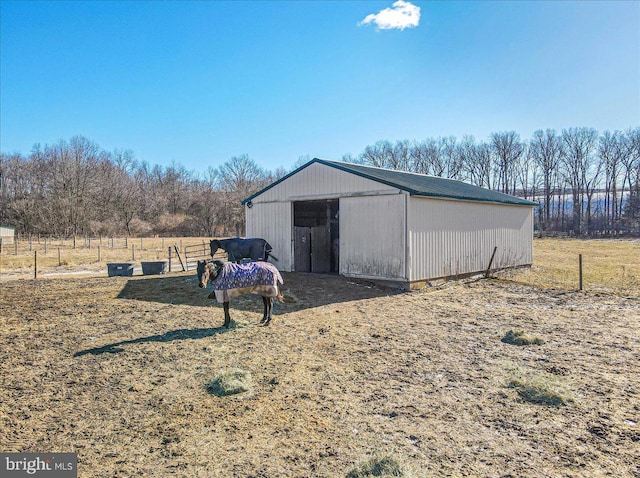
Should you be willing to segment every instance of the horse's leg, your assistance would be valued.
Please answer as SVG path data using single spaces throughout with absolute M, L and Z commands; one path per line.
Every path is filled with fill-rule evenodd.
M 229 328 L 230 326 L 230 320 L 231 320 L 229 312 L 229 302 L 227 301 L 228 302 L 223 302 L 223 307 L 225 319 L 224 323 L 224 327 Z
M 273 298 L 271 297 L 264 297 L 265 303 L 265 313 L 266 319 L 264 322 L 264 326 L 269 325 L 272 319 L 272 312 Z
M 262 295 L 263 304 L 264 308 L 263 317 L 260 323 L 263 324 L 267 322 L 268 312 L 268 306 L 267 297 L 263 296 Z

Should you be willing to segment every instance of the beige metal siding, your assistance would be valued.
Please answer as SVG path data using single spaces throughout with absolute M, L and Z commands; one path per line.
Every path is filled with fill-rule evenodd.
M 401 280 L 405 279 L 405 232 L 406 228 L 405 213 L 405 194 L 342 198 L 340 202 L 340 274 L 348 276 Z
M 12 244 L 14 243 L 14 239 L 15 229 L 11 227 L 1 226 L 0 227 L 0 240 L 4 244 Z
M 273 248 L 272 254 L 279 259 L 276 261 L 271 260 L 281 271 L 291 271 L 293 264 L 292 260 L 293 254 L 292 231 L 292 211 L 290 202 L 284 202 L 280 203 L 270 203 L 266 204 L 254 203 L 251 208 L 245 207 L 246 215 L 246 236 L 264 238 Z
M 525 207 L 411 197 L 408 208 L 410 269 L 409 274 L 410 282 L 477 272 L 486 270 L 494 247 L 498 247 L 492 268 L 501 268 L 532 264 L 533 260 L 533 208 Z
M 378 191 L 391 191 L 398 190 L 380 183 L 318 163 L 314 163 L 261 194 L 252 201 L 252 203 L 297 200 L 337 197 L 341 195 L 357 194 Z

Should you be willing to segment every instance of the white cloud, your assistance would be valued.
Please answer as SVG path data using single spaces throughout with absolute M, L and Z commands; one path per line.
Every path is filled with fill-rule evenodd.
M 382 10 L 376 14 L 367 15 L 358 25 L 365 25 L 375 23 L 378 29 L 386 30 L 391 29 L 397 29 L 402 30 L 409 28 L 417 27 L 420 19 L 420 7 L 417 6 L 403 0 L 398 0 L 392 4 L 392 8 L 387 8 Z

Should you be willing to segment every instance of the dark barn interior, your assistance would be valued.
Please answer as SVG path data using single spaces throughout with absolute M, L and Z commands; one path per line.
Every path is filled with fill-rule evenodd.
M 298 272 L 339 273 L 339 200 L 335 200 L 307 201 L 299 201 L 294 203 L 294 270 Z

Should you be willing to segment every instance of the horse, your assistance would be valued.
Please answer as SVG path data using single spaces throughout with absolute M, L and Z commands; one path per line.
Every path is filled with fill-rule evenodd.
M 199 287 L 204 289 L 207 285 L 207 281 L 212 283 L 214 291 L 207 297 L 211 299 L 216 298 L 217 302 L 223 304 L 224 316 L 224 327 L 230 328 L 229 300 L 232 298 L 249 293 L 253 293 L 262 296 L 264 308 L 263 318 L 259 323 L 265 326 L 269 325 L 272 319 L 272 306 L 274 297 L 282 302 L 283 298 L 280 292 L 279 284 L 283 284 L 283 280 L 277 268 L 268 262 L 253 262 L 246 264 L 237 264 L 230 262 L 200 260 L 197 264 L 197 272 Z
M 270 244 L 265 239 L 257 238 L 233 238 L 229 239 L 215 239 L 210 241 L 210 254 L 212 258 L 218 249 L 222 249 L 227 253 L 229 262 L 239 262 L 245 258 L 249 258 L 253 261 L 268 261 L 269 257 L 273 258 L 274 260 L 279 261 L 276 257 L 271 254 L 272 248 Z

